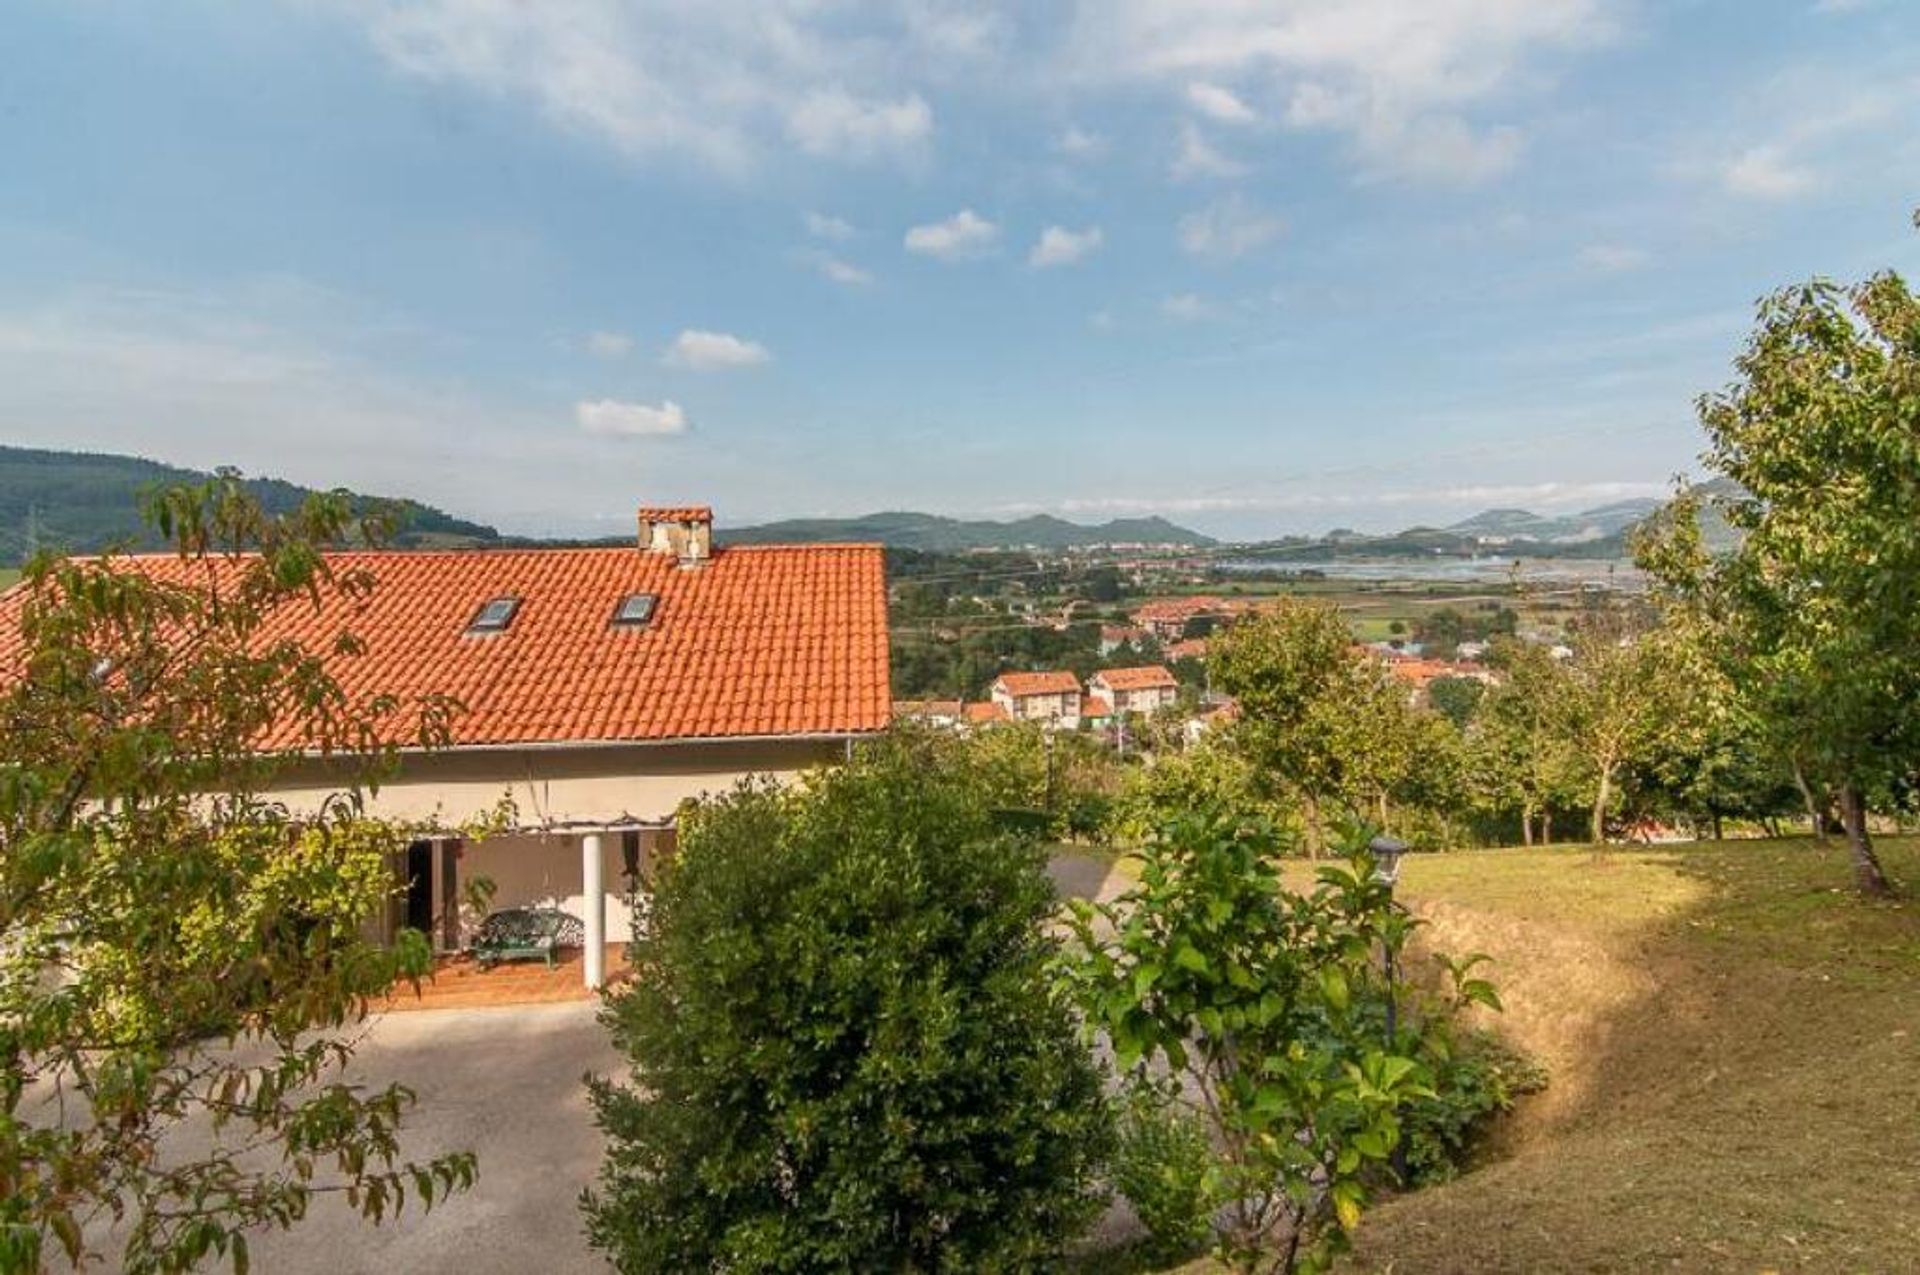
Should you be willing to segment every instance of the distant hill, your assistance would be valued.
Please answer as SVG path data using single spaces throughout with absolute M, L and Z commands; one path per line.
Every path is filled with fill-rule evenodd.
M 1489 509 L 1442 528 L 1418 526 L 1385 535 L 1360 535 L 1344 529 L 1313 539 L 1292 538 L 1255 547 L 1245 557 L 1279 563 L 1327 558 L 1360 558 L 1371 559 L 1509 556 L 1591 559 L 1622 559 L 1631 556 L 1630 539 L 1633 531 L 1666 506 L 1665 500 L 1635 497 L 1569 515 L 1549 516 L 1514 508 Z M 1711 503 L 1734 489 L 1724 480 L 1716 479 L 1699 488 L 1710 500 L 1702 515 L 1703 534 L 1710 549 L 1730 547 L 1735 534 Z
M 1487 510 L 1449 526 L 1443 530 L 1473 537 L 1491 545 L 1511 540 L 1571 543 L 1601 540 L 1622 534 L 1662 507 L 1663 501 L 1650 498 L 1638 498 L 1616 502 L 1568 516 L 1544 516 L 1520 509 Z
M 0 446 L 0 563 L 20 563 L 36 546 L 71 552 L 94 552 L 115 545 L 155 547 L 157 540 L 139 518 L 140 495 L 153 486 L 207 481 L 211 474 L 129 456 Z M 377 503 L 391 510 L 396 518 L 395 542 L 402 545 L 474 545 L 496 543 L 502 538 L 493 527 L 459 519 L 415 501 L 355 496 L 364 508 Z M 274 478 L 247 479 L 247 487 L 264 508 L 275 513 L 292 512 L 313 490 Z
M 878 541 L 891 547 L 940 552 L 1026 548 L 1062 549 L 1109 544 L 1136 544 L 1158 546 L 1207 546 L 1216 543 L 1212 539 L 1157 517 L 1118 519 L 1095 525 L 1082 525 L 1043 514 L 1013 521 L 963 520 L 922 513 L 892 511 L 848 518 L 787 520 L 751 527 L 718 529 L 715 536 L 725 543 L 811 543 L 837 541 Z

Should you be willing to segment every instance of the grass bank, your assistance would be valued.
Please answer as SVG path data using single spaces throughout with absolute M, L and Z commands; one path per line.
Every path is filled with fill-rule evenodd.
M 1490 1160 L 1454 1183 L 1386 1202 L 1366 1217 L 1350 1270 L 1375 1272 L 1910 1271 L 1920 1266 L 1920 906 L 1859 901 L 1851 893 L 1842 849 L 1786 840 L 1607 850 L 1507 850 L 1415 857 L 1404 867 L 1401 898 L 1430 921 L 1429 941 L 1449 952 L 1487 951 L 1508 1007 L 1499 1026 L 1549 1064 L 1554 1081 L 1501 1128 Z M 1886 867 L 1910 887 L 1920 887 L 1920 841 L 1884 842 Z

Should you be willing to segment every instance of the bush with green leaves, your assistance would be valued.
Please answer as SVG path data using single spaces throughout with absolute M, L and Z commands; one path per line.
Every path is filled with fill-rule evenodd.
M 686 815 L 677 859 L 660 873 L 649 932 L 632 946 L 633 980 L 610 997 L 603 1017 L 634 1068 L 632 1085 L 595 1081 L 591 1096 L 610 1147 L 597 1190 L 584 1199 L 592 1242 L 625 1271 L 1026 1270 L 1045 1268 L 1100 1207 L 1096 1183 L 1112 1125 L 1097 1069 L 1048 973 L 1053 895 L 1038 844 L 996 832 L 991 808 L 958 741 L 911 733 L 865 747 L 847 766 L 811 774 L 799 787 L 745 786 Z
M 1177 1262 L 1202 1251 L 1213 1237 L 1213 1216 L 1219 1206 L 1213 1152 L 1205 1125 L 1190 1112 L 1168 1100 L 1151 1086 L 1138 1086 L 1119 1122 L 1111 1170 L 1112 1185 L 1127 1201 L 1149 1236 L 1142 1255 L 1159 1262 Z
M 1269 821 L 1204 810 L 1170 822 L 1143 850 L 1139 884 L 1110 905 L 1075 904 L 1072 925 L 1076 942 L 1062 955 L 1059 972 L 1092 1028 L 1108 1035 L 1121 1071 L 1197 1112 L 1217 1152 L 1210 1187 L 1223 1203 L 1220 1256 L 1239 1272 L 1324 1269 L 1358 1223 L 1369 1189 L 1402 1141 L 1404 1108 L 1435 1095 L 1431 1060 L 1444 1026 L 1427 1015 L 1405 1014 L 1388 1033 L 1379 1012 L 1388 998 L 1387 957 L 1397 964 L 1416 922 L 1392 903 L 1390 889 L 1376 878 L 1363 833 L 1349 836 L 1343 862 L 1321 866 L 1311 889 L 1288 889 L 1277 867 L 1284 841 Z M 1454 999 L 1498 1003 L 1489 983 L 1463 977 L 1470 963 L 1448 964 L 1458 978 Z
M 1519 1097 L 1544 1090 L 1548 1077 L 1543 1065 L 1490 1030 L 1466 1031 L 1432 1062 L 1434 1094 L 1411 1101 L 1404 1110 L 1405 1164 L 1410 1186 L 1427 1186 L 1452 1179 L 1468 1165 L 1476 1143 L 1495 1117 L 1511 1110 Z

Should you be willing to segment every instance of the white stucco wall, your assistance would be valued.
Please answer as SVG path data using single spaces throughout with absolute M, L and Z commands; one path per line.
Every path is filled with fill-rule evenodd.
M 518 827 L 530 829 L 568 824 L 609 823 L 623 820 L 660 821 L 670 818 L 684 800 L 727 791 L 746 777 L 766 775 L 787 781 L 810 767 L 844 760 L 848 747 L 844 738 L 597 747 L 451 750 L 405 757 L 398 777 L 385 783 L 369 802 L 370 813 L 396 819 L 434 823 L 451 830 L 511 797 Z M 313 811 L 343 785 L 343 773 L 323 760 L 310 760 L 286 771 L 272 795 L 301 813 Z

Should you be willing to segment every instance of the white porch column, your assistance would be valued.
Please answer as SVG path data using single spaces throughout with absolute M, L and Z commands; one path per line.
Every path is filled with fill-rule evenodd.
M 602 840 L 600 834 L 586 834 L 581 839 L 584 923 L 585 929 L 584 975 L 586 985 L 592 989 L 599 989 L 604 983 L 605 931 L 605 897 L 603 877 Z

